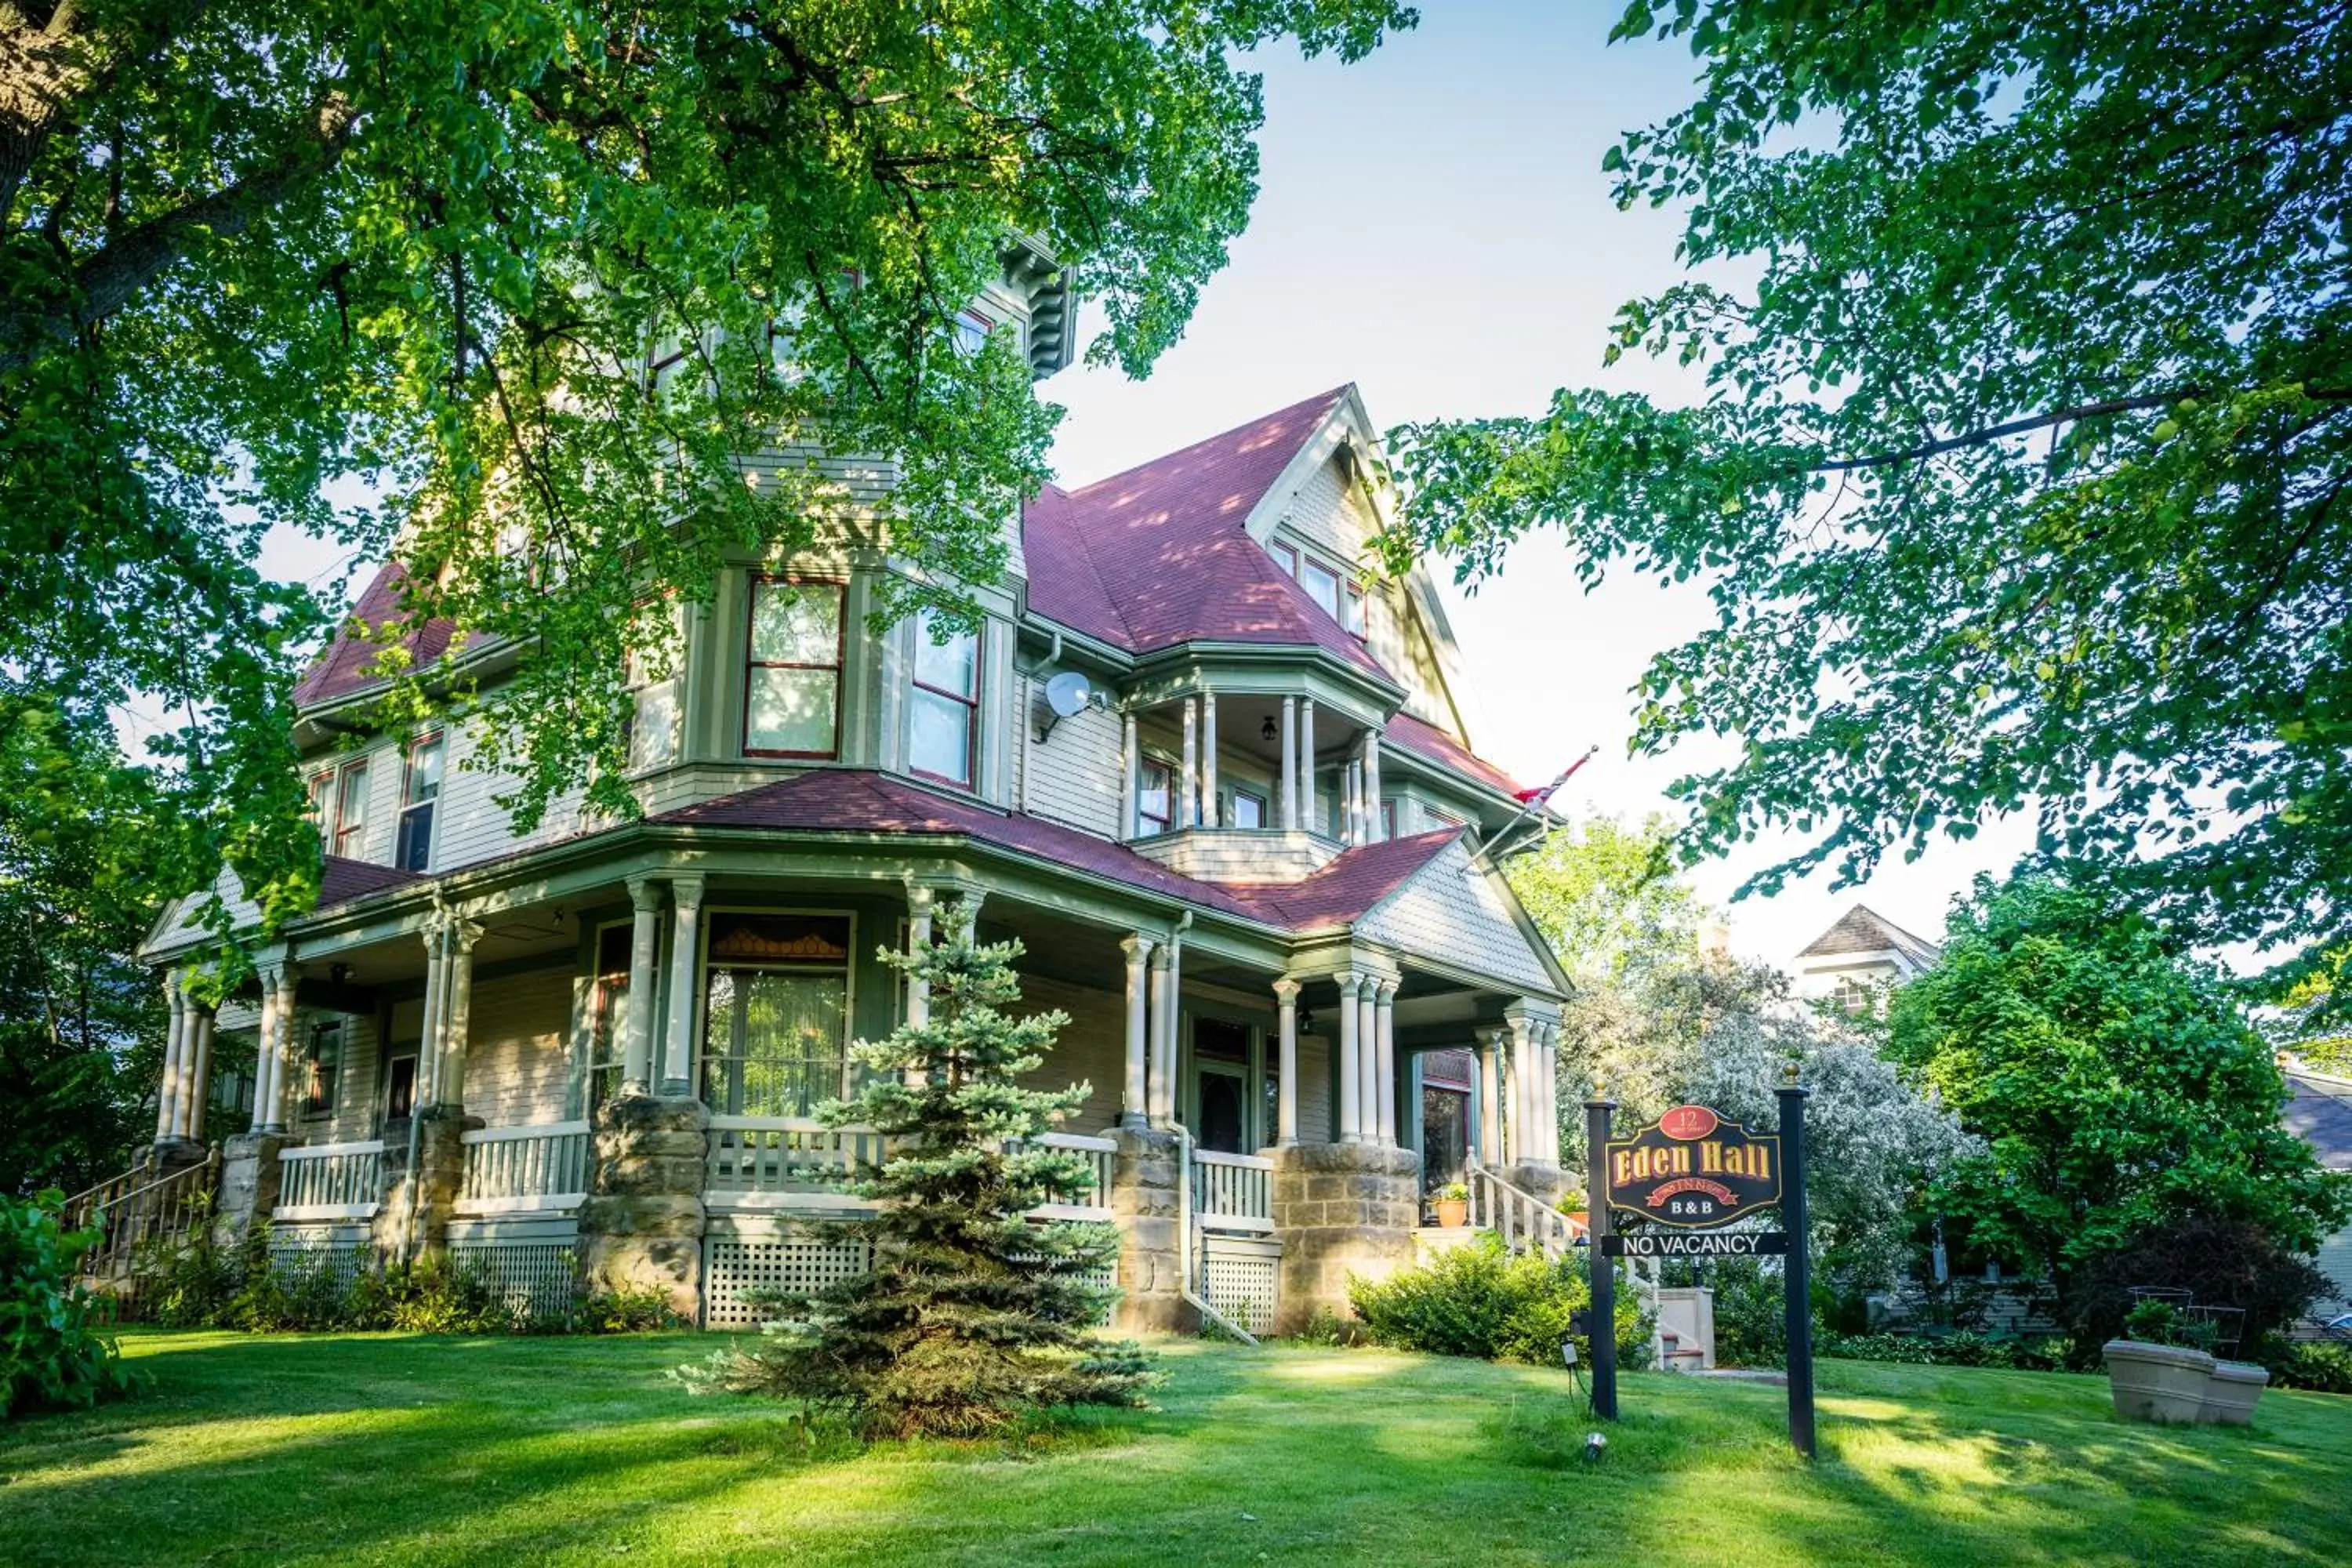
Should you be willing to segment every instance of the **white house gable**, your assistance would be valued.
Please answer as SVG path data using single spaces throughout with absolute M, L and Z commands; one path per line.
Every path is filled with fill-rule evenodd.
M 1490 875 L 1473 867 L 1466 847 L 1457 841 L 1437 854 L 1400 889 L 1355 924 L 1356 935 L 1507 986 L 1549 993 L 1558 984 L 1517 918 L 1510 900 Z

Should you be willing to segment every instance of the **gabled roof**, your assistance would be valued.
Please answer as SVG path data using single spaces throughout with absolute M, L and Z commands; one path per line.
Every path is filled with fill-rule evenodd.
M 2281 1116 L 2286 1128 L 2310 1145 L 2322 1165 L 2331 1170 L 2352 1171 L 2352 1083 L 2290 1069 L 2285 1076 L 2292 1095 Z
M 1940 959 L 1940 947 L 1897 926 L 1858 903 L 1824 932 L 1797 954 L 1797 958 L 1823 957 L 1894 950 L 1920 968 L 1929 967 Z
M 1182 876 L 1124 846 L 1027 815 L 1002 812 L 867 770 L 822 769 L 653 816 L 650 824 L 667 826 L 961 837 L 1235 916 L 1292 930 L 1346 925 L 1382 901 L 1456 836 L 1453 829 L 1348 849 L 1313 876 L 1297 884 L 1225 886 Z
M 1149 653 L 1192 641 L 1313 646 L 1385 680 L 1395 679 L 1286 574 L 1247 531 L 1246 521 L 1284 471 L 1351 390 L 1342 385 L 1074 491 L 1049 487 L 1025 509 L 1024 521 L 1032 610 L 1129 652 Z
M 311 706 L 374 684 L 379 678 L 368 672 L 385 649 L 385 643 L 357 635 L 360 625 L 382 629 L 402 620 L 404 592 L 409 578 L 405 570 L 396 560 L 381 567 L 353 608 L 351 616 L 296 686 L 292 699 L 298 707 Z M 412 668 L 422 668 L 438 659 L 446 650 L 454 634 L 454 624 L 443 618 L 426 621 L 399 640 L 409 655 Z

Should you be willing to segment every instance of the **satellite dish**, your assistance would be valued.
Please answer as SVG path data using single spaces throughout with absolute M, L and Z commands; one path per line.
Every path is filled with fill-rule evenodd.
M 1078 671 L 1065 671 L 1052 676 L 1045 683 L 1043 694 L 1045 710 L 1040 719 L 1037 738 L 1041 742 L 1048 737 L 1055 724 L 1064 719 L 1074 717 L 1098 701 L 1087 677 Z

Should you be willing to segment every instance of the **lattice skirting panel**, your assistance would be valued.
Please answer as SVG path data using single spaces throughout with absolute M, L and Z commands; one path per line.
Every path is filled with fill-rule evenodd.
M 322 1226 L 310 1228 L 285 1227 L 275 1230 L 269 1240 L 268 1261 L 271 1273 L 282 1285 L 292 1286 L 320 1273 L 333 1279 L 340 1289 L 348 1289 L 371 1260 L 371 1250 L 363 1231 L 349 1235 L 341 1227 Z
M 578 1275 L 576 1247 L 573 1242 L 467 1240 L 450 1243 L 451 1260 L 457 1268 L 478 1275 L 494 1289 L 508 1310 L 520 1314 L 547 1315 L 563 1310 L 572 1300 Z
M 703 1325 L 710 1330 L 755 1328 L 772 1314 L 772 1308 L 757 1298 L 792 1291 L 812 1291 L 863 1272 L 867 1268 L 867 1250 L 862 1244 L 787 1235 L 762 1238 L 712 1237 L 704 1241 Z
M 1209 1236 L 1202 1238 L 1202 1296 L 1212 1306 L 1248 1333 L 1262 1334 L 1272 1331 L 1278 1304 L 1280 1247 L 1273 1242 Z

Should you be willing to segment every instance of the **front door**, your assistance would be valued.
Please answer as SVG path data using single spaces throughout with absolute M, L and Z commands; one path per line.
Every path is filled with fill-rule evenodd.
M 1249 1069 L 1250 1030 L 1246 1026 L 1223 1019 L 1194 1017 L 1192 1033 L 1194 1072 L 1194 1101 L 1192 1121 L 1195 1142 L 1204 1150 L 1239 1154 L 1253 1147 L 1250 1121 Z

